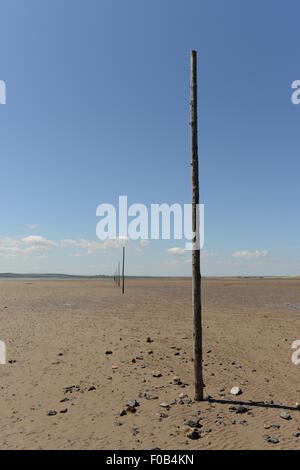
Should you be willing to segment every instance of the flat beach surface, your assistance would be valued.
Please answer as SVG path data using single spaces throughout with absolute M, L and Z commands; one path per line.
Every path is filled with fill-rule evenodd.
M 292 364 L 292 342 L 300 337 L 300 279 L 212 279 L 203 281 L 204 367 L 205 392 L 217 401 L 198 403 L 193 402 L 192 322 L 191 283 L 190 279 L 132 279 L 127 281 L 125 296 L 110 280 L 13 280 L 0 282 L 0 339 L 6 343 L 8 364 L 0 366 L 0 449 L 299 449 L 300 437 L 293 436 L 300 427 L 300 410 L 286 410 L 291 419 L 280 418 L 283 408 L 276 408 L 276 403 L 294 407 L 300 400 L 300 366 Z M 197 440 L 188 439 L 186 421 L 198 415 L 201 419 L 201 438 Z M 237 400 L 243 403 L 254 402 L 244 414 L 231 409 L 228 400 Z M 131 398 L 139 402 L 136 412 L 120 416 L 120 412 Z M 230 395 L 230 388 L 236 385 L 244 392 L 237 397 Z M 173 384 L 173 376 L 179 376 L 185 386 Z M 278 439 L 277 445 L 266 441 L 266 435 Z M 159 371 L 162 377 L 153 377 L 152 371 Z M 161 407 L 162 402 L 170 405 L 167 409 Z M 182 393 L 188 397 L 180 399 Z

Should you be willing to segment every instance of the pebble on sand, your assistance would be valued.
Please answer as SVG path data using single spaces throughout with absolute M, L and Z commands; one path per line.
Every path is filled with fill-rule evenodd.
M 160 403 L 160 407 L 167 409 L 171 408 L 170 407 L 169 403 L 165 402 L 161 402 L 163 403 Z
M 242 391 L 240 387 L 236 386 L 235 386 L 231 388 L 230 393 L 231 394 L 236 396 L 242 394 Z
M 191 429 L 192 430 L 188 431 L 187 436 L 189 439 L 195 440 L 198 440 L 201 436 L 198 430 L 196 429 Z
M 180 377 L 178 376 L 174 376 L 172 380 L 173 384 L 178 385 L 182 385 L 182 382 Z
M 152 371 L 152 376 L 157 378 L 162 377 L 162 373 L 159 371 L 157 370 L 155 371 L 156 370 Z
M 292 419 L 290 414 L 285 411 L 284 411 L 280 413 L 280 417 L 283 419 L 287 420 L 291 420 Z

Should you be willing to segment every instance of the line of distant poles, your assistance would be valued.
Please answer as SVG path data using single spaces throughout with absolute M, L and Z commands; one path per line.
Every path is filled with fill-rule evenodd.
M 122 269 L 122 292 L 124 295 L 125 291 L 125 247 L 123 247 Z M 120 263 L 119 261 L 114 275 L 114 280 L 115 284 L 119 287 L 121 286 L 121 276 L 120 267 Z

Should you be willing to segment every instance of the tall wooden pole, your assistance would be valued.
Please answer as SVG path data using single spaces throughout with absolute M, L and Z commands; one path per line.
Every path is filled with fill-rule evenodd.
M 196 51 L 191 51 L 191 70 L 190 93 L 190 131 L 192 187 L 192 222 L 193 238 L 192 261 L 192 296 L 194 316 L 194 364 L 195 386 L 195 400 L 199 401 L 203 401 L 203 382 L 202 359 L 202 329 L 201 290 L 200 254 L 199 226 L 198 222 L 199 218 L 197 213 L 199 205 L 199 186 L 198 163 L 198 130 L 197 101 L 197 55 Z
M 123 247 L 123 254 L 122 271 L 122 292 L 124 295 L 125 287 L 125 247 Z

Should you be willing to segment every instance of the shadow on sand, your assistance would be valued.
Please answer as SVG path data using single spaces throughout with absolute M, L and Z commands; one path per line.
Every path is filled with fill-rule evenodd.
M 211 397 L 205 399 L 206 402 L 213 403 L 231 405 L 236 406 L 255 407 L 269 408 L 286 410 L 293 411 L 300 411 L 300 409 L 299 408 L 295 406 L 291 406 L 279 403 L 273 403 L 261 401 L 251 401 L 253 400 L 247 401 L 236 400 L 224 399 L 215 399 Z

